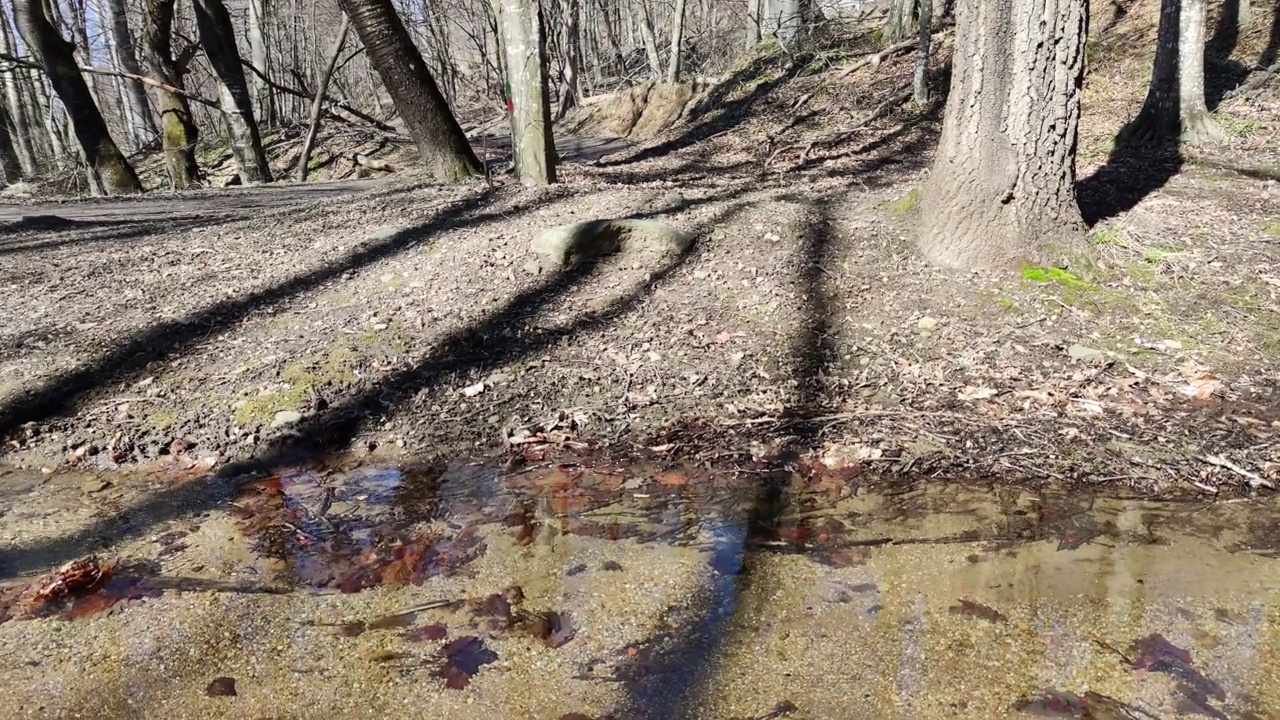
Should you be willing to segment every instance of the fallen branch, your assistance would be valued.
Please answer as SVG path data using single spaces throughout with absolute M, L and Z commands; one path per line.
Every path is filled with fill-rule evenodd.
M 284 85 L 271 78 L 247 60 L 241 60 L 243 65 L 269 86 L 280 92 L 310 101 L 314 101 L 314 95 L 290 86 Z M 351 106 L 345 102 L 331 99 L 327 101 L 338 108 L 364 121 L 385 132 L 394 133 L 396 129 L 388 124 Z
M 1197 458 L 1207 463 L 1230 471 L 1244 478 L 1252 489 L 1263 487 L 1269 489 L 1276 489 L 1275 484 L 1265 478 L 1238 465 L 1222 457 L 1213 455 L 1204 455 Z
M 147 76 L 104 68 L 81 65 L 77 68 L 83 72 L 99 75 L 123 78 L 132 80 L 175 94 L 180 95 L 200 104 L 215 108 L 220 107 L 217 103 L 196 95 L 184 90 Z M 12 63 L 16 66 L 29 68 L 44 71 L 44 66 L 37 62 L 0 52 L 0 59 Z
M 809 159 L 809 155 L 815 148 L 830 147 L 848 139 L 856 133 L 865 129 L 893 109 L 902 105 L 912 96 L 912 90 L 909 86 L 907 89 L 899 91 L 872 110 L 858 125 L 814 138 L 807 143 L 796 143 L 776 148 L 765 162 L 765 166 L 771 165 L 778 156 L 786 151 L 803 147 L 799 157 L 799 162 L 803 163 Z

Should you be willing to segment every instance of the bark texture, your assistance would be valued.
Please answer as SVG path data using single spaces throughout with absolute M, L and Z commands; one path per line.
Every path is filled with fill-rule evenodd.
M 231 145 L 240 179 L 243 184 L 271 182 L 272 178 L 253 111 L 253 105 L 235 39 L 235 33 L 230 17 L 222 0 L 193 0 L 198 30 L 207 57 L 218 80 L 220 106 L 231 137 Z
M 1063 255 L 1083 250 L 1083 223 L 1075 198 L 1075 162 L 1087 19 L 1086 0 L 966 0 L 959 4 L 955 55 L 950 93 L 937 154 L 922 197 L 920 248 L 929 261 L 941 266 L 966 269 L 1010 268 L 1026 263 L 1058 263 Z
M 161 141 L 167 174 L 174 189 L 185 189 L 199 185 L 200 172 L 194 153 L 199 134 L 187 97 L 158 87 L 157 92 L 161 117 Z M 143 0 L 143 39 L 147 64 L 152 74 L 163 83 L 179 89 L 184 89 L 184 69 L 177 66 L 173 56 L 171 39 L 175 0 Z
M 121 71 L 134 75 L 143 75 L 138 60 L 128 22 L 125 0 L 107 0 L 104 4 L 107 14 L 114 46 L 116 63 Z M 122 79 L 125 101 L 132 124 L 135 137 L 144 141 L 149 140 L 158 133 L 151 112 L 143 83 L 136 80 Z
M 0 102 L 10 108 L 10 121 L 12 125 L 11 138 L 25 174 L 36 175 L 39 163 L 36 139 L 30 118 L 35 117 L 36 101 L 34 94 L 24 92 L 23 76 L 20 69 L 15 67 L 7 72 L 0 72 L 0 84 L 3 84 L 3 98 Z M 0 51 L 11 56 L 16 55 L 9 27 L 9 22 L 5 13 L 0 12 Z
M 1179 140 L 1192 146 L 1221 141 L 1226 135 L 1208 110 L 1205 95 L 1204 54 L 1206 31 L 1206 0 L 1162 0 L 1156 53 L 1148 93 L 1139 115 L 1121 132 L 1121 141 L 1132 144 L 1156 144 Z
M 669 83 L 676 83 L 680 81 L 681 71 L 682 51 L 686 10 L 686 0 L 677 0 L 672 19 L 672 30 L 668 68 L 665 80 Z
M 22 166 L 12 139 L 11 122 L 3 101 L 0 99 L 0 184 L 8 185 L 22 179 Z
M 514 107 L 511 117 L 515 171 L 523 184 L 540 185 L 556 182 L 556 154 L 552 132 L 549 85 L 547 74 L 545 25 L 539 0 L 500 0 L 498 18 Z
M 919 0 L 918 25 L 918 41 L 916 59 L 913 78 L 913 101 L 918 105 L 922 106 L 928 102 L 928 65 L 930 50 L 933 14 L 932 9 L 932 0 Z
M 891 0 L 888 5 L 885 23 L 882 29 L 882 43 L 891 44 L 905 39 L 916 29 L 916 0 Z
M 139 179 L 111 136 L 86 82 L 77 65 L 72 44 L 66 41 L 50 22 L 40 0 L 15 0 L 15 17 L 20 35 L 42 64 L 55 92 L 63 102 L 92 177 L 90 183 L 108 194 L 135 193 L 143 191 Z
M 267 0 L 248 0 L 248 35 L 251 63 L 269 77 L 271 72 L 268 42 L 268 35 L 266 29 Z M 269 127 L 275 124 L 275 110 L 272 89 L 261 77 L 253 75 L 253 102 L 262 124 Z
M 436 179 L 452 183 L 481 173 L 481 166 L 407 31 L 389 0 L 339 0 L 342 8 L 349 18 L 400 115 L 419 149 L 425 167 Z

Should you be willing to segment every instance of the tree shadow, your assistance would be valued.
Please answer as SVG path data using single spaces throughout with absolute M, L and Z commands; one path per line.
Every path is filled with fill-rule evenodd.
M 55 226 L 51 221 L 46 228 L 50 232 L 76 232 L 75 236 L 48 238 L 39 235 L 10 237 L 0 240 L 0 256 L 42 252 L 68 246 L 104 243 L 122 242 L 166 232 L 180 232 L 201 228 L 211 228 L 236 220 L 231 217 L 220 218 L 213 217 L 194 216 L 188 219 L 157 221 L 125 222 L 118 220 L 93 221 L 57 219 L 63 221 Z M 31 230 L 31 224 L 18 226 L 23 230 Z M 7 227 L 0 225 L 0 234 L 4 233 Z
M 295 427 L 295 431 L 265 446 L 261 452 L 247 461 L 226 465 L 213 477 L 169 485 L 123 512 L 98 520 L 73 533 L 24 547 L 0 549 L 0 579 L 55 565 L 97 547 L 107 547 L 159 523 L 206 511 L 232 498 L 240 485 L 256 472 L 301 459 L 312 459 L 346 449 L 346 445 L 377 413 L 432 386 L 449 374 L 485 368 L 494 364 L 513 361 L 581 333 L 604 327 L 631 311 L 702 248 L 696 241 L 692 248 L 672 258 L 652 272 L 629 293 L 596 312 L 585 312 L 565 326 L 514 333 L 529 317 L 598 270 L 597 264 L 584 264 L 548 277 L 544 282 L 516 296 L 484 320 L 447 336 L 410 368 L 388 375 L 347 399 L 336 403 Z M 410 234 L 416 238 L 428 230 L 445 224 L 456 227 L 506 215 L 498 212 L 457 221 L 462 209 L 448 212 Z M 363 252 L 390 254 L 410 245 L 403 238 L 398 242 L 390 240 Z M 694 234 L 699 234 L 723 217 L 740 210 L 741 203 L 736 203 L 706 221 Z M 286 285 L 291 288 L 314 281 L 313 272 Z M 37 408 L 46 409 L 65 397 L 56 395 Z M 329 267 L 323 272 L 341 274 L 345 269 Z M 722 195 L 699 202 L 733 199 Z M 245 299 L 235 305 L 253 305 Z M 374 261 L 362 255 L 364 263 Z
M 346 273 L 398 254 L 418 245 L 433 233 L 449 228 L 468 227 L 502 217 L 509 213 L 486 213 L 463 217 L 480 206 L 491 196 L 491 191 L 482 191 L 443 211 L 419 227 L 374 236 L 374 240 L 348 252 L 345 257 L 267 288 L 219 302 L 186 317 L 154 324 L 126 341 L 76 369 L 60 374 L 34 389 L 21 394 L 0 405 L 0 438 L 8 435 L 25 423 L 42 420 L 75 408 L 84 394 L 104 385 L 129 380 L 152 363 L 170 358 L 192 345 L 228 331 L 251 313 L 315 288 Z M 531 209 L 527 205 L 509 212 Z
M 1270 69 L 1276 64 L 1278 56 L 1280 56 L 1280 7 L 1276 7 L 1272 17 L 1272 23 L 1269 31 L 1267 43 L 1259 58 L 1258 64 L 1260 68 L 1266 69 Z
M 1181 172 L 1185 159 L 1176 140 L 1145 146 L 1125 146 L 1118 137 L 1117 145 L 1110 154 L 1106 163 L 1087 178 L 1076 181 L 1077 201 L 1085 222 L 1090 227 L 1128 211 L 1135 207 L 1149 195 L 1164 187 L 1170 180 Z
M 1219 10 L 1212 34 L 1207 43 L 1204 52 L 1206 76 L 1205 83 L 1207 108 L 1211 111 L 1216 110 L 1226 96 L 1246 80 L 1250 72 L 1250 68 L 1232 58 L 1239 41 L 1241 18 L 1240 0 L 1224 0 Z

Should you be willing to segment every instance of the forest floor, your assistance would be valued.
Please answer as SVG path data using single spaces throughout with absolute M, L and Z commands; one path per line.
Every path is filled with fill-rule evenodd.
M 351 193 L 262 203 L 279 189 L 235 190 L 236 211 L 97 216 L 12 220 L 0 227 L 0 426 L 6 461 L 23 466 L 213 465 L 315 452 L 428 453 L 541 438 L 646 446 L 663 453 L 815 451 L 874 473 L 1126 484 L 1144 491 L 1271 487 L 1280 476 L 1280 161 L 1274 97 L 1255 93 L 1218 107 L 1231 138 L 1211 151 L 1130 157 L 1111 151 L 1109 140 L 1141 102 L 1143 57 L 1104 54 L 1092 67 L 1082 134 L 1081 195 L 1098 267 L 1067 274 L 1033 267 L 1019 277 L 947 274 L 924 265 L 913 245 L 916 200 L 939 129 L 940 108 L 885 108 L 909 75 L 909 57 L 841 76 L 843 56 L 819 52 L 799 58 L 766 54 L 743 65 L 687 122 L 656 139 L 603 158 L 565 165 L 559 186 L 526 190 L 502 176 L 487 184 L 445 188 L 403 175 Z M 623 216 L 655 218 L 697 235 L 690 252 L 660 264 L 626 254 L 555 276 L 532 272 L 530 243 L 541 231 L 564 223 Z M 1097 42 L 1135 46 L 1122 25 Z M 8 206 L 0 214 L 48 215 L 48 210 Z

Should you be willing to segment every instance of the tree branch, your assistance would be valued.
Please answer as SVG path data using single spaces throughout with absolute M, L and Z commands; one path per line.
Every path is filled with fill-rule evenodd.
M 181 89 L 147 76 L 104 68 L 81 65 L 77 68 L 83 72 L 99 75 L 126 78 L 176 94 L 184 96 L 193 101 L 214 108 L 220 107 L 216 103 Z M 24 67 L 44 71 L 44 67 L 40 63 L 30 60 L 13 56 L 5 53 L 0 53 L 0 59 L 19 67 Z
M 256 76 L 261 79 L 269 86 L 280 92 L 310 101 L 314 100 L 314 96 L 296 88 L 284 85 L 272 79 L 250 62 L 242 59 L 242 64 Z M 395 128 L 341 101 L 329 100 L 336 107 L 364 121 L 385 132 L 394 133 Z

